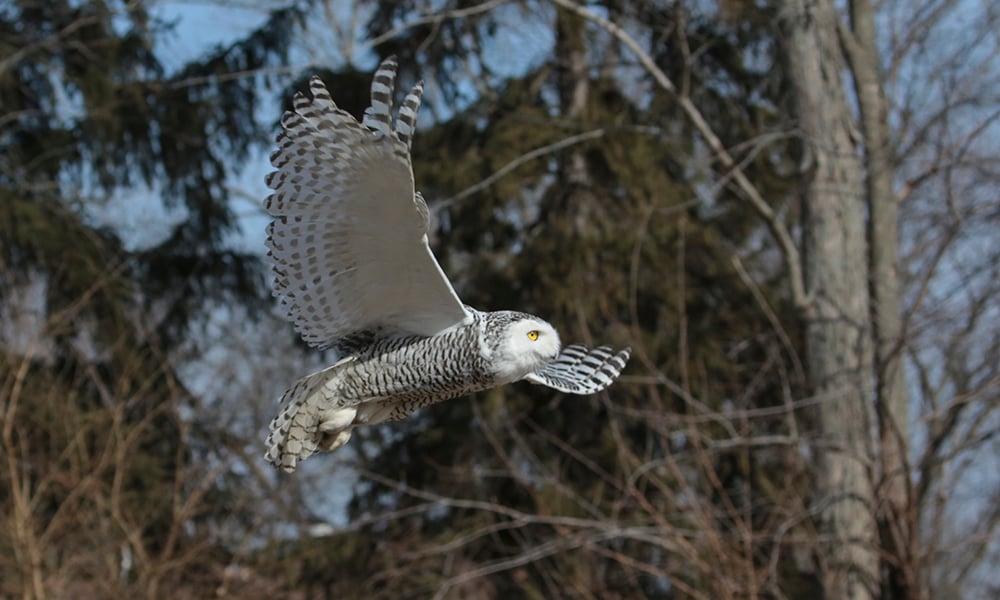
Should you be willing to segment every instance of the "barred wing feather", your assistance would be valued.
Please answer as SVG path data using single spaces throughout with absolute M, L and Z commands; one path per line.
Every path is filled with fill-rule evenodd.
M 266 178 L 272 191 L 264 207 L 274 218 L 268 227 L 268 254 L 273 266 L 273 293 L 301 336 L 310 345 L 325 348 L 354 333 L 380 327 L 421 335 L 432 335 L 471 318 L 432 253 L 428 243 L 429 214 L 423 198 L 415 192 L 409 150 L 422 90 L 420 83 L 406 96 L 394 129 L 390 114 L 396 63 L 391 57 L 379 67 L 372 85 L 372 102 L 361 123 L 335 105 L 322 81 L 315 77 L 309 83 L 311 99 L 299 92 L 294 98 L 292 110 L 285 113 L 271 162 L 276 169 Z
M 602 346 L 592 349 L 582 345 L 571 345 L 564 348 L 556 359 L 541 369 L 528 375 L 525 379 L 563 392 L 575 394 L 591 394 L 601 391 L 611 385 L 624 369 L 631 352 L 630 347 L 616 353 L 610 346 Z

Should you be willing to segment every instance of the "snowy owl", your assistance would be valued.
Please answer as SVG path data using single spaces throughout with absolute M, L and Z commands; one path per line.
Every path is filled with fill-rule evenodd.
M 273 266 L 273 292 L 298 333 L 310 346 L 335 349 L 339 359 L 334 365 L 300 379 L 281 397 L 282 409 L 270 424 L 266 458 L 276 466 L 292 473 L 300 461 L 319 451 L 332 451 L 347 443 L 354 427 L 400 419 L 427 405 L 523 379 L 572 394 L 591 394 L 609 387 L 625 366 L 631 351 L 570 345 L 563 349 L 554 327 L 536 316 L 514 311 L 482 312 L 463 304 L 433 255 L 428 242 L 429 212 L 423 197 L 415 191 L 409 151 L 423 89 L 420 82 L 405 96 L 394 127 L 390 114 L 397 64 L 391 57 L 379 66 L 371 87 L 371 103 L 360 122 L 336 106 L 321 80 L 314 76 L 309 83 L 311 99 L 300 92 L 294 96 L 293 109 L 283 115 L 267 184 L 273 190 L 264 207 L 273 218 L 267 229 L 268 256 Z

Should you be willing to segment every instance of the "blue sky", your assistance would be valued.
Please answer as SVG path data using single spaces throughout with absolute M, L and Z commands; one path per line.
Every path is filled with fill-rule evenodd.
M 230 43 L 244 36 L 266 20 L 269 12 L 263 8 L 249 8 L 233 3 L 226 5 L 212 1 L 176 0 L 155 3 L 151 9 L 152 16 L 171 25 L 171 32 L 157 37 L 154 51 L 168 70 L 177 69 L 205 54 L 217 45 Z M 155 245 L 168 236 L 175 225 L 187 218 L 184 208 L 166 208 L 155 190 L 139 186 L 118 191 L 106 202 L 88 204 L 89 216 L 102 224 L 111 226 L 119 232 L 127 246 L 133 248 Z M 268 191 L 262 180 L 270 169 L 265 152 L 254 156 L 240 172 L 233 174 L 230 184 L 234 210 L 240 219 L 240 231 L 231 237 L 231 244 L 238 249 L 264 255 L 263 232 L 266 222 L 260 206 Z M 276 101 L 272 112 L 278 111 Z
M 258 7 L 241 6 L 237 3 L 223 4 L 219 2 L 191 0 L 167 0 L 155 3 L 151 10 L 152 16 L 174 25 L 171 33 L 159 37 L 154 50 L 168 68 L 176 68 L 200 56 L 216 45 L 229 43 L 241 37 L 264 22 L 268 15 L 268 11 Z M 267 2 L 260 2 L 261 6 L 267 6 Z

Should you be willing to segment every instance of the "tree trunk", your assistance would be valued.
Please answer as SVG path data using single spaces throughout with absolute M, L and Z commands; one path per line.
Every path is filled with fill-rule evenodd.
M 870 469 L 872 464 L 871 369 L 872 356 L 868 291 L 863 170 L 851 134 L 851 115 L 841 81 L 843 67 L 837 37 L 837 17 L 830 0 L 783 0 L 780 24 L 794 110 L 804 141 L 804 151 L 811 172 L 803 187 L 803 250 L 806 286 L 812 300 L 805 314 L 806 354 L 813 392 L 821 399 L 817 409 L 816 470 L 817 491 L 814 504 L 822 537 L 817 558 L 826 598 L 866 600 L 878 596 L 879 559 L 876 550 L 873 489 Z
M 560 111 L 565 123 L 577 127 L 586 122 L 586 113 L 591 89 L 589 60 L 587 54 L 586 22 L 570 12 L 560 8 L 556 14 L 556 53 L 557 59 L 556 81 L 560 99 Z M 600 201 L 594 196 L 593 181 L 588 169 L 585 151 L 586 146 L 578 144 L 569 150 L 559 168 L 559 179 L 563 194 L 557 204 L 574 225 L 573 229 L 578 241 L 592 237 L 595 223 L 594 208 Z
M 907 465 L 909 442 L 907 415 L 908 401 L 903 379 L 901 344 L 902 329 L 897 266 L 898 232 L 897 204 L 893 188 L 893 161 L 890 143 L 887 103 L 881 83 L 878 50 L 874 26 L 874 10 L 870 0 L 851 0 L 851 32 L 842 25 L 842 41 L 852 72 L 860 115 L 861 132 L 864 142 L 867 171 L 866 190 L 869 212 L 870 292 L 875 343 L 876 404 L 878 420 L 880 471 L 877 479 L 880 504 L 876 512 L 884 549 L 889 558 L 884 565 L 888 578 L 888 588 L 893 598 L 911 598 L 926 597 L 926 590 L 921 591 L 915 548 L 916 508 L 912 506 Z
M 585 37 L 586 22 L 562 9 L 558 9 L 556 24 L 556 56 L 561 57 L 557 76 L 558 86 L 560 93 L 562 113 L 566 119 L 572 121 L 581 119 L 586 108 L 590 88 L 589 67 Z M 570 158 L 564 169 L 564 180 L 574 186 L 589 186 L 591 182 L 586 166 L 584 151 L 578 146 L 569 153 Z

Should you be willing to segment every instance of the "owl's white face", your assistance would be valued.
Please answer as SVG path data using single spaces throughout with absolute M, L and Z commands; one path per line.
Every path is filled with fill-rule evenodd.
M 501 381 L 510 382 L 516 381 L 541 368 L 556 358 L 560 352 L 561 344 L 558 334 L 550 324 L 538 318 L 528 318 L 516 321 L 508 327 L 494 360 L 497 367 L 497 376 Z

